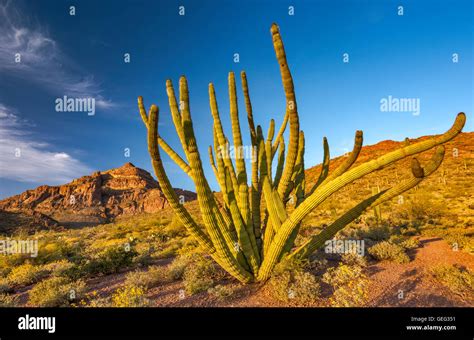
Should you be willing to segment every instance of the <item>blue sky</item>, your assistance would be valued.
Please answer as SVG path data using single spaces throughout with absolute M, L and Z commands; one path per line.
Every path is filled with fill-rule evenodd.
M 0 1 L 0 199 L 43 184 L 62 184 L 97 170 L 107 170 L 129 162 L 152 171 L 146 145 L 146 132 L 137 112 L 136 96 L 143 95 L 147 106 L 155 102 L 161 109 L 159 133 L 178 151 L 180 147 L 170 118 L 164 82 L 170 77 L 177 86 L 179 75 L 187 75 L 190 91 L 191 111 L 206 172 L 213 178 L 208 162 L 207 147 L 212 141 L 211 118 L 208 101 L 208 82 L 215 83 L 220 110 L 230 137 L 230 126 L 228 116 L 227 73 L 246 70 L 256 119 L 266 130 L 271 117 L 280 125 L 285 106 L 283 89 L 269 31 L 272 21 L 279 24 L 293 75 L 302 129 L 306 132 L 306 163 L 308 167 L 319 163 L 322 157 L 322 137 L 327 136 L 334 157 L 352 148 L 354 130 L 363 129 L 366 146 L 384 140 L 440 133 L 449 128 L 457 112 L 464 111 L 469 116 L 465 131 L 473 131 L 473 4 L 470 0 L 448 1 L 419 0 L 401 1 L 383 0 L 293 1 L 107 1 L 75 0 L 76 15 L 69 15 L 71 1 Z M 55 99 L 64 95 L 96 98 L 96 114 L 90 117 L 84 112 L 55 112 Z M 400 98 L 419 98 L 420 115 L 408 112 L 380 112 L 380 100 L 389 96 Z M 167 158 L 166 166 L 174 186 L 194 190 L 193 183 Z M 246 128 L 245 109 L 238 79 L 241 126 Z M 130 53 L 131 63 L 124 63 L 124 53 Z M 179 5 L 185 6 L 185 16 L 179 16 Z M 21 63 L 15 63 L 15 53 L 21 53 Z M 349 63 L 343 63 L 343 53 L 349 53 Z M 457 53 L 459 61 L 453 64 L 452 53 Z M 402 17 L 396 12 L 401 4 L 404 12 Z M 124 155 L 124 148 L 130 148 L 130 158 Z M 239 53 L 239 63 L 234 62 L 234 53 Z M 294 15 L 289 15 L 289 6 L 294 6 Z M 245 134 L 243 142 L 249 144 L 249 136 Z M 14 157 L 18 147 L 21 151 L 20 157 Z M 210 184 L 218 190 L 213 179 Z

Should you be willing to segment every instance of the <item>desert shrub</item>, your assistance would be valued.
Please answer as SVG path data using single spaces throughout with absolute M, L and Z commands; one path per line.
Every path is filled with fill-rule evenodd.
M 387 240 L 390 236 L 390 230 L 388 226 L 384 225 L 372 225 L 374 226 L 367 227 L 358 231 L 358 237 L 361 238 L 368 239 L 376 241 Z
M 89 300 L 88 303 L 84 302 L 84 307 L 98 308 L 111 307 L 112 307 L 112 300 L 110 296 L 106 297 L 96 297 Z
M 458 266 L 450 266 L 442 265 L 433 268 L 432 271 L 433 276 L 441 283 L 447 287 L 456 294 L 460 295 L 461 297 L 466 298 L 474 294 L 474 273 L 466 268 L 462 268 Z
M 43 265 L 43 269 L 51 273 L 51 275 L 56 276 L 65 276 L 69 270 L 75 265 L 67 260 L 58 260 L 60 261 L 56 261 Z
M 343 254 L 341 258 L 342 262 L 348 265 L 357 265 L 361 267 L 366 267 L 367 265 L 367 261 L 365 256 L 358 255 L 357 253 L 349 252 L 350 253 Z
M 168 267 L 168 270 L 169 276 L 171 280 L 178 280 L 182 279 L 186 268 L 192 261 L 192 257 L 184 255 L 180 255 L 175 258 Z
M 212 260 L 205 258 L 200 259 L 192 262 L 185 268 L 183 278 L 184 287 L 186 292 L 191 295 L 207 290 L 212 287 L 216 278 L 218 274 L 217 268 Z
M 124 247 L 113 247 L 108 249 L 99 255 L 98 257 L 91 260 L 84 265 L 84 269 L 86 273 L 93 274 L 109 274 L 118 272 L 120 269 L 128 267 L 132 265 L 134 257 L 137 255 L 137 252 L 132 248 L 128 250 Z
M 387 242 L 398 245 L 404 248 L 405 249 L 415 249 L 419 247 L 420 247 L 420 240 L 414 237 L 408 237 L 404 235 L 392 235 Z
M 125 282 L 126 285 L 137 286 L 141 286 L 146 288 L 150 288 L 155 286 L 160 283 L 167 282 L 169 281 L 168 271 L 166 267 L 158 266 L 149 267 L 147 271 L 134 271 L 127 274 Z
M 112 305 L 115 307 L 144 307 L 149 306 L 149 301 L 146 297 L 146 288 L 139 286 L 127 285 L 123 287 L 116 290 L 112 296 Z
M 171 238 L 179 237 L 183 237 L 186 236 L 187 232 L 186 228 L 184 226 L 179 220 L 176 216 L 173 216 L 171 222 L 164 227 L 164 231 L 167 236 Z
M 431 223 L 446 214 L 446 207 L 441 201 L 434 199 L 432 193 L 420 191 L 415 194 L 411 200 L 407 200 L 404 204 L 397 205 L 392 214 L 396 218 L 409 221 L 413 224 L 422 224 L 427 222 Z
M 368 280 L 364 275 L 355 280 L 350 280 L 347 284 L 336 289 L 333 294 L 329 300 L 330 304 L 335 307 L 351 307 L 362 306 L 367 303 L 368 295 Z
M 373 256 L 376 259 L 381 261 L 384 260 L 392 261 L 398 263 L 406 263 L 410 262 L 410 258 L 408 256 L 405 252 L 405 250 L 402 246 L 385 241 L 382 241 L 373 246 L 368 249 L 369 254 Z
M 420 233 L 420 226 L 416 223 L 410 223 L 412 224 L 403 225 L 400 229 L 400 231 L 401 235 L 406 236 L 412 236 L 419 235 Z
M 9 282 L 6 278 L 0 278 L 0 294 L 12 292 L 10 291 L 14 291 L 13 290 L 10 283 Z
M 322 281 L 332 286 L 333 293 L 329 300 L 330 304 L 335 307 L 348 307 L 361 306 L 365 304 L 368 298 L 368 284 L 369 282 L 367 277 L 363 272 L 361 266 L 355 265 L 349 265 L 340 263 L 339 266 L 328 269 L 323 276 Z
M 178 241 L 172 242 L 169 244 L 163 249 L 157 253 L 156 258 L 160 259 L 169 258 L 170 258 L 177 255 L 182 245 L 181 241 L 179 239 Z
M 323 274 L 322 281 L 334 287 L 342 286 L 346 284 L 352 280 L 357 278 L 362 275 L 362 267 L 355 265 L 349 265 L 340 263 L 339 266 L 330 268 Z
M 73 282 L 63 277 L 53 277 L 36 284 L 29 292 L 29 304 L 40 307 L 52 307 L 67 306 L 75 301 L 80 299 L 85 289 L 85 283 L 80 280 Z
M 282 261 L 275 269 L 274 273 L 268 283 L 272 296 L 283 302 L 290 302 L 298 304 L 308 304 L 317 300 L 320 294 L 320 286 L 318 281 L 315 276 L 308 272 L 304 272 L 304 264 L 293 261 Z
M 45 264 L 50 262 L 62 260 L 64 259 L 75 260 L 80 257 L 80 254 L 83 246 L 81 242 L 72 243 L 70 244 L 64 240 L 56 240 L 52 241 L 50 240 L 47 239 L 39 241 L 40 244 L 38 252 L 38 256 L 34 259 L 35 263 L 40 264 Z
M 98 292 L 95 290 L 84 294 L 82 299 L 78 302 L 78 306 L 83 307 L 112 307 L 112 297 L 111 295 L 107 296 L 99 296 Z
M 420 243 L 419 239 L 411 237 L 401 242 L 400 245 L 401 246 L 406 249 L 415 249 L 420 247 Z
M 29 285 L 36 282 L 40 280 L 48 275 L 48 271 L 44 270 L 41 266 L 35 266 L 29 263 L 24 264 L 19 266 L 12 269 L 10 273 L 8 274 L 7 279 L 11 284 L 16 285 Z
M 19 300 L 17 296 L 1 293 L 0 294 L 0 307 L 17 307 L 18 305 L 18 300 Z
M 212 287 L 208 289 L 208 293 L 219 300 L 224 300 L 232 295 L 233 295 L 234 291 L 231 287 L 222 285 L 217 285 L 214 287 Z

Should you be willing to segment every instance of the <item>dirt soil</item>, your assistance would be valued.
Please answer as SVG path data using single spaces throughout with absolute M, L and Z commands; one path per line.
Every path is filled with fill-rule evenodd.
M 435 280 L 430 272 L 431 268 L 440 265 L 459 265 L 474 270 L 474 256 L 461 251 L 453 251 L 445 241 L 439 238 L 425 238 L 420 239 L 420 247 L 411 251 L 409 255 L 411 259 L 411 263 L 401 264 L 386 261 L 370 264 L 366 269 L 366 274 L 370 277 L 369 300 L 367 306 L 395 307 L 399 306 L 422 307 L 474 306 L 474 301 L 463 299 Z M 222 285 L 230 285 L 234 290 L 234 294 L 223 301 L 218 300 L 205 292 L 190 296 L 186 296 L 182 282 L 175 282 L 158 286 L 149 290 L 148 296 L 152 306 L 164 307 L 168 306 L 177 307 L 281 307 L 289 306 L 272 298 L 265 286 L 259 284 L 241 285 L 230 280 L 226 280 L 218 283 Z M 87 282 L 91 292 L 96 290 L 100 296 L 109 295 L 123 283 L 126 272 L 92 279 Z M 325 306 L 325 301 L 316 301 L 312 306 Z M 156 265 L 166 265 L 169 261 L 159 261 Z

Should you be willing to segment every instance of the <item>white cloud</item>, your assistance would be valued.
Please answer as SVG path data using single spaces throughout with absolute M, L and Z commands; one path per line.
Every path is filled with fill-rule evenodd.
M 2 178 L 24 182 L 29 182 L 54 185 L 67 183 L 73 179 L 94 172 L 89 167 L 65 152 L 55 152 L 53 146 L 45 142 L 34 140 L 27 131 L 32 124 L 19 118 L 19 116 L 11 109 L 0 103 L 0 178 Z
M 11 0 L 0 6 L 0 72 L 27 81 L 38 84 L 58 96 L 94 97 L 97 101 L 103 103 L 99 107 L 103 109 L 109 109 L 116 106 L 113 102 L 104 98 L 100 85 L 93 77 L 82 69 L 62 52 L 57 43 L 43 28 L 28 25 L 26 15 L 13 6 Z M 21 63 L 14 62 L 18 53 L 21 58 Z

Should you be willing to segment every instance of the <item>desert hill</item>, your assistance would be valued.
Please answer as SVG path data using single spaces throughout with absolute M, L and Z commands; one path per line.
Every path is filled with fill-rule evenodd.
M 109 222 L 117 217 L 122 216 L 156 212 L 164 208 L 167 204 L 158 184 L 148 172 L 135 166 L 131 163 L 127 163 L 120 167 L 102 172 L 96 172 L 91 175 L 78 178 L 67 184 L 58 186 L 50 186 L 44 185 L 0 201 L 0 210 L 3 216 L 8 215 L 12 217 L 16 215 L 24 223 L 29 217 L 34 217 L 33 221 L 47 227 L 59 224 L 66 226 L 92 225 Z M 196 195 L 192 192 L 175 188 L 178 195 L 183 195 L 185 201 L 194 200 Z M 7 218 L 2 218 L 3 223 L 8 223 Z

